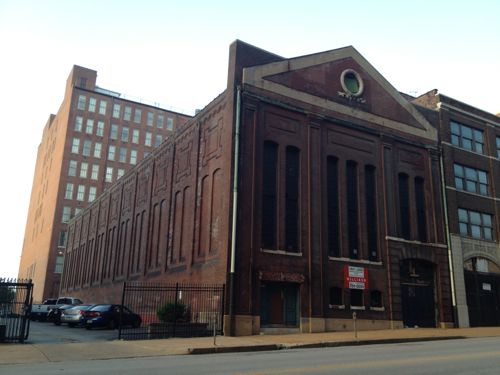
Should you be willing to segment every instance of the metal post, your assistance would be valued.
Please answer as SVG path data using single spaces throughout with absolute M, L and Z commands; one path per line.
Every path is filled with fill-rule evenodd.
M 178 297 L 179 284 L 177 282 L 176 284 L 175 292 L 174 309 L 174 322 L 172 334 L 172 337 L 176 337 L 176 333 L 177 315 Z
M 358 338 L 357 334 L 357 330 L 356 323 L 357 316 L 356 312 L 353 312 L 352 317 L 353 321 L 354 335 L 355 339 L 357 339 Z

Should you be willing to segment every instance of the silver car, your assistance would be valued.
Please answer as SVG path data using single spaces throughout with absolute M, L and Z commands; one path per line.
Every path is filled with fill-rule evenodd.
M 62 312 L 60 320 L 61 320 L 61 323 L 67 323 L 69 327 L 74 327 L 81 324 L 83 316 L 82 312 L 87 310 L 93 307 L 95 305 L 90 304 L 86 305 L 77 305 L 63 311 Z

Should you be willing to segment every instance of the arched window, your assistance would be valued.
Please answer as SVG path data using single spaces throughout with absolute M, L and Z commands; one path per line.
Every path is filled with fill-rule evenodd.
M 400 214 L 400 233 L 401 237 L 406 239 L 410 239 L 411 235 L 410 224 L 410 218 L 409 195 L 409 190 L 408 175 L 401 172 L 398 176 L 399 202 Z
M 277 172 L 278 150 L 278 146 L 276 143 L 269 141 L 264 141 L 262 167 L 263 172 L 262 177 L 262 204 L 261 227 L 261 244 L 262 248 L 271 249 L 277 249 L 277 227 L 276 223 L 277 219 Z
M 327 205 L 328 227 L 328 255 L 332 257 L 340 257 L 340 243 L 339 239 L 340 235 L 339 230 L 339 198 L 338 175 L 338 159 L 332 156 L 328 156 L 327 161 Z

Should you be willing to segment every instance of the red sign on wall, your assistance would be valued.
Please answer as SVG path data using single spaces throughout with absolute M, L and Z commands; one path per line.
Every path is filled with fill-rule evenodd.
M 351 289 L 359 289 L 363 290 L 368 289 L 368 269 L 363 267 L 358 267 L 346 265 L 344 267 L 344 288 Z

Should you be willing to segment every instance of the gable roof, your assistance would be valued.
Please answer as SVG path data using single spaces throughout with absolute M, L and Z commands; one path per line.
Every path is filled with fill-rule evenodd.
M 400 132 L 406 133 L 431 140 L 437 140 L 437 131 L 414 106 L 402 95 L 352 46 L 328 51 L 245 68 L 243 70 L 243 83 L 332 111 Z M 362 93 L 358 98 L 345 93 L 340 82 L 341 73 L 347 70 L 354 70 L 362 80 L 364 88 Z

